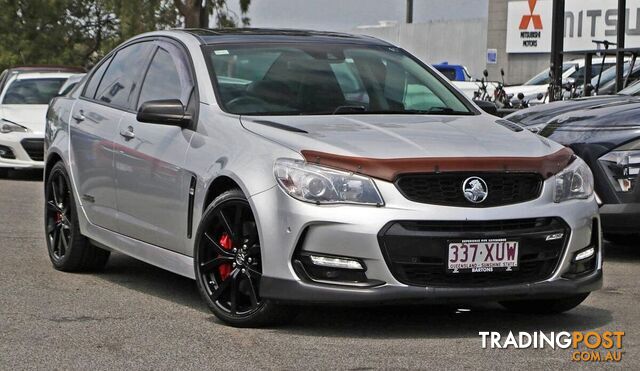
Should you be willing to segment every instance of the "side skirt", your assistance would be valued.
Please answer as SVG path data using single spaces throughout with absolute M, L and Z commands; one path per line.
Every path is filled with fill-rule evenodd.
M 193 265 L 193 258 L 163 248 L 130 238 L 89 223 L 85 223 L 83 230 L 83 234 L 100 245 L 106 246 L 110 249 L 124 254 L 147 263 L 177 274 L 191 279 L 195 279 L 195 275 Z

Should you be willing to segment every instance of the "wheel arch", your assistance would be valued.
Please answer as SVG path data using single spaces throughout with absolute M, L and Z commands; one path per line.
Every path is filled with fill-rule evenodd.
M 202 210 L 202 214 L 210 204 L 219 196 L 223 193 L 232 189 L 239 189 L 244 192 L 247 197 L 246 190 L 235 180 L 231 177 L 227 175 L 220 175 L 212 181 L 209 185 L 205 194 Z
M 45 165 L 43 177 L 45 183 L 45 185 L 48 178 L 52 168 L 59 162 L 64 162 L 62 155 L 55 151 L 50 151 L 47 156 L 47 159 Z

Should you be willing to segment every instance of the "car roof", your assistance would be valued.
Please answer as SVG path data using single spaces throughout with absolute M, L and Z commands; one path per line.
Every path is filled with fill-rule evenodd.
M 244 28 L 231 28 L 227 29 L 176 29 L 171 31 L 188 33 L 198 38 L 202 44 L 208 45 L 222 43 L 277 42 L 313 42 L 336 43 L 350 43 L 391 46 L 391 44 L 376 38 L 370 36 L 349 34 L 336 32 L 328 32 L 308 30 L 284 29 Z

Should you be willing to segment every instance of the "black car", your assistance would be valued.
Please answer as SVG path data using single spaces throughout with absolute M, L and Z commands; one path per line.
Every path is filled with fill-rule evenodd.
M 530 108 L 518 111 L 509 115 L 505 118 L 522 126 L 534 132 L 540 131 L 543 127 L 557 116 L 566 113 L 593 107 L 599 107 L 609 105 L 616 105 L 622 102 L 640 102 L 640 81 L 613 95 L 605 95 L 586 97 L 570 100 L 558 101 L 546 104 L 537 105 Z
M 640 186 L 637 185 L 640 171 L 640 99 L 620 95 L 616 96 L 599 97 L 567 102 L 559 102 L 542 114 L 539 106 L 510 117 L 512 121 L 527 122 L 542 126 L 539 134 L 569 147 L 590 166 L 595 178 L 595 188 L 599 203 L 604 233 L 607 239 L 616 242 L 631 242 L 640 232 Z M 525 119 L 518 120 L 518 116 Z

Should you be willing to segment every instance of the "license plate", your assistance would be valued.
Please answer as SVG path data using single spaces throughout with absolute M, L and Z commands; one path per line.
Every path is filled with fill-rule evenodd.
M 449 241 L 448 252 L 448 273 L 481 273 L 486 272 L 509 271 L 517 270 L 518 266 L 518 256 L 519 242 L 505 239 L 481 239 L 477 240 Z

